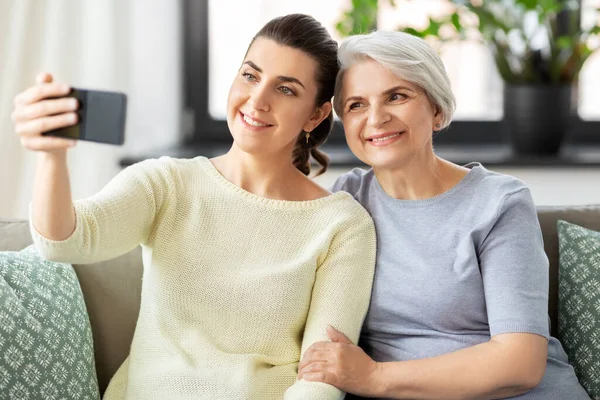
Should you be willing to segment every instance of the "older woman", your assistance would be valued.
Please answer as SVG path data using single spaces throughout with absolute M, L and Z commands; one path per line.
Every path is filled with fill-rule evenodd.
M 299 378 L 327 382 L 358 396 L 401 399 L 495 399 L 516 396 L 520 399 L 589 399 L 577 380 L 560 343 L 549 335 L 547 310 L 548 296 L 548 262 L 543 249 L 542 237 L 530 191 L 524 183 L 512 177 L 492 172 L 476 162 L 461 167 L 439 157 L 433 150 L 432 135 L 450 125 L 455 107 L 455 101 L 441 58 L 422 40 L 401 32 L 376 32 L 352 37 L 342 43 L 339 53 L 341 68 L 337 83 L 334 105 L 344 124 L 348 144 L 355 155 L 373 168 L 367 171 L 356 169 L 340 178 L 333 188 L 350 192 L 373 216 L 378 236 L 377 268 L 370 307 L 358 348 L 333 328 L 327 328 L 332 342 L 315 343 L 306 353 L 299 367 Z

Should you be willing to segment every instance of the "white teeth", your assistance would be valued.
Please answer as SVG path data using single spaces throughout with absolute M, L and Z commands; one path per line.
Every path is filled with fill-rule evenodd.
M 371 140 L 374 142 L 382 142 L 389 139 L 399 136 L 400 136 L 400 133 L 397 133 L 386 137 L 380 138 L 375 138 Z
M 250 125 L 259 127 L 263 127 L 270 126 L 267 124 L 263 124 L 253 120 L 245 115 L 243 115 L 243 117 L 244 121 Z

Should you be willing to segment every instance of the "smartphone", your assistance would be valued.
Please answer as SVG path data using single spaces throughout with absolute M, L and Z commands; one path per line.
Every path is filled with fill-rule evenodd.
M 72 88 L 71 92 L 66 97 L 71 97 L 76 98 L 79 102 L 79 108 L 77 112 L 79 120 L 78 124 L 70 127 L 62 128 L 42 133 L 44 135 L 116 145 L 122 145 L 124 142 L 126 115 L 127 97 L 124 93 L 107 91 L 102 91 Z

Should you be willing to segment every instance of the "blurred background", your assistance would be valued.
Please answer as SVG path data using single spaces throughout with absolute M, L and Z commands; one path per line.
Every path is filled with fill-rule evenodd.
M 10 119 L 13 97 L 34 83 L 37 72 L 46 71 L 75 87 L 126 92 L 128 96 L 126 143 L 121 147 L 81 142 L 68 154 L 74 198 L 86 197 L 100 190 L 121 168 L 143 159 L 165 155 L 177 157 L 212 156 L 225 152 L 232 142 L 224 120 L 227 93 L 250 41 L 263 24 L 275 16 L 297 12 L 310 14 L 323 23 L 337 41 L 352 33 L 379 29 L 392 30 L 403 29 L 427 38 L 442 54 L 458 102 L 454 124 L 435 139 L 436 152 L 457 164 L 480 160 L 487 168 L 513 175 L 529 184 L 537 205 L 558 205 L 600 203 L 600 51 L 592 51 L 598 46 L 599 0 L 521 0 L 473 1 L 423 0 L 0 0 L 0 217 L 27 218 L 36 156 L 22 149 Z M 347 149 L 339 123 L 325 147 L 333 162 L 330 171 L 315 179 L 327 186 L 348 169 L 362 166 Z M 561 95 L 522 96 L 513 91 L 532 87 L 567 88 L 570 103 L 561 107 L 571 112 L 564 120 L 564 127 L 550 118 L 559 114 L 547 100 Z M 514 139 L 526 138 L 537 129 L 539 134 L 528 141 L 542 146 L 516 147 Z M 556 134 L 562 135 L 554 148 L 541 145 L 555 139 Z M 521 120 L 520 132 L 510 124 Z M 551 123 L 539 128 L 534 125 L 544 121 Z

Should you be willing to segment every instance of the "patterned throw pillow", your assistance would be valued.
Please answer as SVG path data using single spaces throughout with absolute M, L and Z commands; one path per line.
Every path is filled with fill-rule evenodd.
M 558 221 L 559 249 L 559 281 L 558 332 L 559 338 L 563 344 L 580 382 L 593 399 L 600 399 L 600 233 L 563 221 Z
M 77 277 L 71 265 L 44 261 L 39 256 L 35 248 L 31 246 L 19 252 L 0 252 L 0 399 L 49 399 L 99 399 L 99 393 L 93 353 L 93 342 L 90 323 Z

